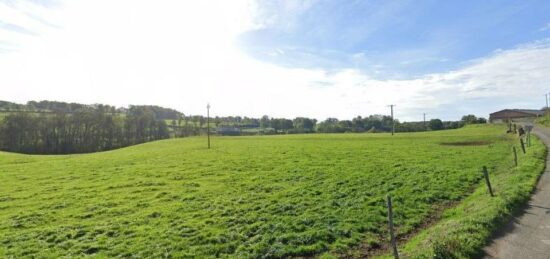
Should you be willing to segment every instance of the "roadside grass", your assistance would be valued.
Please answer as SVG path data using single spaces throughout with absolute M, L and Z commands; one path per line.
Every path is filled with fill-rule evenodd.
M 550 115 L 546 114 L 544 116 L 540 117 L 535 120 L 536 123 L 546 127 L 550 127 Z
M 464 204 L 444 214 L 444 224 L 439 232 L 429 231 L 412 240 L 403 251 L 430 251 L 442 247 L 454 253 L 455 240 L 478 240 L 461 232 L 486 227 L 489 234 L 494 222 L 490 216 L 510 199 L 514 204 L 522 200 L 516 194 L 530 191 L 541 161 L 531 158 L 531 153 L 544 152 L 540 142 L 535 141 L 528 156 L 521 156 L 520 174 L 507 173 L 512 137 L 505 135 L 503 126 L 479 125 L 461 129 L 435 132 L 388 134 L 319 134 L 239 137 L 212 137 L 213 149 L 206 149 L 204 137 L 164 140 L 111 151 L 84 155 L 32 156 L 0 152 L 0 257 L 77 257 L 93 255 L 101 257 L 194 257 L 203 258 L 226 257 L 243 258 L 340 255 L 363 256 L 387 244 L 386 195 L 391 194 L 394 200 L 395 223 L 401 238 L 418 231 L 437 209 L 465 199 Z M 489 199 L 480 185 L 482 164 L 489 167 L 494 177 L 497 198 Z M 434 237 L 432 233 L 450 234 L 458 239 L 437 238 L 441 241 L 434 246 L 424 240 Z M 489 142 L 483 145 L 440 145 L 444 142 Z M 529 185 L 511 186 L 504 184 L 511 179 Z M 465 249 L 475 249 L 477 243 L 463 245 Z M 461 209 L 469 212 L 462 216 Z
M 407 258 L 463 258 L 482 257 L 483 253 L 482 248 L 488 244 L 492 235 L 509 220 L 511 216 L 526 204 L 535 188 L 538 179 L 544 170 L 547 150 L 544 144 L 537 138 L 533 137 L 531 147 L 527 148 L 527 153 L 523 154 L 517 145 L 519 160 L 518 167 L 514 167 L 513 157 L 511 150 L 503 163 L 492 169 L 490 173 L 491 183 L 496 197 L 489 197 L 487 186 L 482 181 L 474 192 L 457 206 L 444 212 L 441 220 L 433 226 L 423 231 L 401 247 L 401 253 Z M 386 255 L 387 259 L 394 257 Z

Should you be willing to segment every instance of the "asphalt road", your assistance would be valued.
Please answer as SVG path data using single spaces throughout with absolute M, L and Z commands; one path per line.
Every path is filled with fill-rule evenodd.
M 546 168 L 538 183 L 534 194 L 522 214 L 514 218 L 502 230 L 491 243 L 488 247 L 484 248 L 486 254 L 485 258 L 550 258 L 550 151 L 546 163 Z M 550 149 L 550 129 L 542 128 L 536 128 L 532 130 L 546 145 Z

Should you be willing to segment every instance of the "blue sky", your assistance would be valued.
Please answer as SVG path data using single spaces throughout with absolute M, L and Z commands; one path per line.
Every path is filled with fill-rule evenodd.
M 544 94 L 550 91 L 550 1 L 333 1 L 311 0 L 297 1 L 221 0 L 181 1 L 84 0 L 14 1 L 0 0 L 0 84 L 2 99 L 19 102 L 44 99 L 88 103 L 103 103 L 121 106 L 132 104 L 153 104 L 174 108 L 189 114 L 203 114 L 207 102 L 212 103 L 212 114 L 220 115 L 292 117 L 305 116 L 322 120 L 328 117 L 348 119 L 358 115 L 388 114 L 388 104 L 397 104 L 396 117 L 403 121 L 421 120 L 424 112 L 431 118 L 455 120 L 469 113 L 486 117 L 492 112 L 505 108 L 540 108 L 545 105 Z
M 345 1 L 307 1 L 302 4 L 289 4 L 285 2 L 269 3 L 262 6 L 263 19 L 269 20 L 264 28 L 243 34 L 240 38 L 243 48 L 251 55 L 259 59 L 291 67 L 295 67 L 339 69 L 343 67 L 358 68 L 372 73 L 381 78 L 403 78 L 419 76 L 429 73 L 442 72 L 459 68 L 471 60 L 485 56 L 499 49 L 510 49 L 520 44 L 550 37 L 550 31 L 547 27 L 550 19 L 550 2 L 546 1 Z

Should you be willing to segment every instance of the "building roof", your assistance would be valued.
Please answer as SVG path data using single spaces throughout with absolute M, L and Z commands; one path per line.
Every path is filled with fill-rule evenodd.
M 545 112 L 544 110 L 526 109 L 503 109 L 505 110 L 498 111 L 490 114 L 491 116 L 502 112 L 510 111 L 522 113 L 538 116 L 543 116 Z

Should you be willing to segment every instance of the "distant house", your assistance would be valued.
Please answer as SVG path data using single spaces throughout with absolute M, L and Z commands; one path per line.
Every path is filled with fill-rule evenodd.
M 498 111 L 490 114 L 489 121 L 492 123 L 501 123 L 510 121 L 519 122 L 531 122 L 536 118 L 544 115 L 544 110 L 516 109 L 503 109 L 505 110 Z

